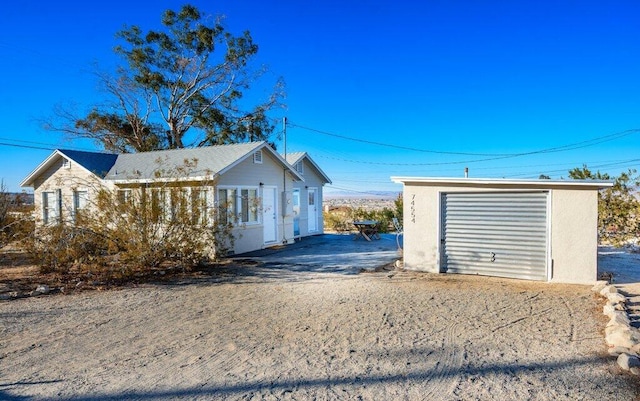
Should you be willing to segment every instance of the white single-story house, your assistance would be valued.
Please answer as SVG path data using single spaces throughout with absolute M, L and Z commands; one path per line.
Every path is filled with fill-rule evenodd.
M 455 273 L 485 275 L 563 283 L 592 284 L 597 280 L 597 248 L 598 190 L 612 186 L 611 182 L 587 180 L 533 180 L 403 177 L 391 177 L 392 181 L 403 184 L 404 265 L 406 269 L 438 273 Z
M 207 205 L 225 204 L 234 218 L 233 234 L 235 239 L 233 253 L 242 253 L 284 243 L 292 243 L 296 237 L 323 233 L 322 214 L 314 212 L 316 205 L 322 205 L 322 186 L 330 180 L 306 153 L 297 160 L 304 164 L 304 173 L 300 172 L 264 141 L 238 144 L 123 154 L 109 154 L 68 150 L 56 150 L 22 181 L 21 186 L 34 188 L 36 221 L 45 224 L 61 221 L 73 221 L 75 212 L 89 205 L 99 189 L 105 188 L 118 191 L 124 197 L 130 196 L 132 191 L 150 188 L 157 191 L 168 186 L 177 187 L 190 191 Z M 305 229 L 294 234 L 295 220 L 305 221 Z M 296 197 L 298 206 L 294 215 Z M 299 198 L 304 187 L 304 197 Z
M 323 231 L 323 227 L 324 223 L 322 211 L 323 187 L 326 184 L 331 184 L 331 180 L 313 160 L 306 152 L 298 152 L 285 155 L 287 161 L 305 180 L 293 182 L 293 189 L 294 237 L 302 237 L 317 234 Z

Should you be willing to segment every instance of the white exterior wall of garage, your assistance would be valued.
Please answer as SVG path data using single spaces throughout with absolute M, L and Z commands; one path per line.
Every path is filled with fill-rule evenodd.
M 597 280 L 597 190 L 611 186 L 611 182 L 567 180 L 519 180 L 392 177 L 393 181 L 403 183 L 404 211 L 404 265 L 405 269 L 439 273 L 445 271 L 539 280 L 562 283 L 591 284 Z M 509 266 L 504 254 L 515 254 L 514 268 Z M 449 216 L 446 208 L 453 198 L 458 203 L 456 207 L 449 206 Z M 489 212 L 477 202 L 489 203 Z M 498 243 L 499 251 L 492 251 L 493 243 Z M 504 233 L 500 233 L 501 224 L 505 224 Z M 509 207 L 501 207 L 505 204 L 514 203 Z M 516 215 L 515 220 L 507 215 Z M 453 236 L 458 236 L 454 245 Z M 473 196 L 474 192 L 482 196 Z M 450 241 L 447 245 L 447 234 Z

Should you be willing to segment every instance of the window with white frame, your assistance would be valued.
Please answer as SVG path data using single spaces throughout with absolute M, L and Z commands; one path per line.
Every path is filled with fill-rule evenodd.
M 117 194 L 118 202 L 122 205 L 130 203 L 132 199 L 132 190 L 130 189 L 120 189 L 122 190 L 118 190 Z
M 188 208 L 188 203 L 187 188 L 172 188 L 168 190 L 169 209 L 170 213 L 167 217 L 173 220 L 180 220 L 184 219 L 189 211 Z
M 209 207 L 209 193 L 207 189 L 199 187 L 195 187 L 190 189 L 191 207 L 191 216 L 193 224 L 207 224 L 209 221 L 208 217 Z
M 221 213 L 221 220 L 226 223 L 249 224 L 255 224 L 259 223 L 259 199 L 257 187 L 222 187 L 218 189 L 218 203 L 222 211 L 226 211 L 226 213 Z
M 231 223 L 231 224 L 235 223 L 236 219 L 236 188 L 218 188 L 218 195 L 219 217 L 222 223 L 227 224 Z
M 58 209 L 58 204 L 57 195 L 55 191 L 47 191 L 42 193 L 42 217 L 44 225 L 56 223 L 59 214 Z
M 86 208 L 88 204 L 88 191 L 84 190 L 75 190 L 73 194 L 73 215 L 75 219 L 79 211 Z
M 240 190 L 239 215 L 240 216 L 239 223 L 258 223 L 258 188 L 244 188 Z
M 160 222 L 167 217 L 166 212 L 166 194 L 164 190 L 155 188 L 151 190 L 151 196 L 150 200 L 151 216 L 152 221 L 156 222 Z
M 303 175 L 304 173 L 304 166 L 303 161 L 298 161 L 295 166 L 295 170 L 299 173 Z

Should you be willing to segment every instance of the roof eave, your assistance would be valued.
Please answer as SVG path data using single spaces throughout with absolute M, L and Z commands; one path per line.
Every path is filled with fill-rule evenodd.
M 302 158 L 307 158 L 307 159 L 314 167 L 320 174 L 327 184 L 332 184 L 332 181 L 309 155 L 305 153 L 304 157 Z
M 62 153 L 56 148 L 52 153 L 31 172 L 20 184 L 21 188 L 32 187 L 36 177 L 42 173 L 42 171 L 49 167 L 54 161 L 56 156 L 61 156 L 62 158 Z
M 171 177 L 149 178 L 130 178 L 120 179 L 108 178 L 103 181 L 111 182 L 116 185 L 137 184 L 167 183 L 186 182 L 194 182 L 215 181 L 219 177 L 218 173 L 213 175 L 202 176 L 186 177 Z
M 559 187 L 607 188 L 613 186 L 613 181 L 591 180 L 547 180 L 543 179 L 533 180 L 503 179 L 488 178 L 484 179 L 480 178 L 458 178 L 436 177 L 398 177 L 392 176 L 391 181 L 404 184 L 409 183 L 439 185 L 444 185 L 451 184 L 458 185 L 465 184 L 479 186 L 494 186 L 498 185 L 507 186 L 516 186 Z

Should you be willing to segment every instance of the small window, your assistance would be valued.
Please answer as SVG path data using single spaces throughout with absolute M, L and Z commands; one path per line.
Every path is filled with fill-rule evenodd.
M 208 191 L 204 188 L 191 188 L 191 215 L 193 224 L 201 224 L 203 225 L 208 223 Z
M 241 196 L 240 209 L 239 214 L 241 223 L 258 223 L 258 204 L 259 200 L 257 194 L 258 193 L 257 189 L 241 189 L 240 192 Z
M 73 216 L 76 220 L 79 211 L 86 208 L 88 201 L 88 191 L 74 191 L 73 196 Z
M 87 206 L 88 200 L 88 192 L 86 191 L 74 191 L 74 210 L 77 211 L 83 209 Z
M 58 201 L 56 196 L 56 192 L 42 192 L 42 213 L 43 223 L 46 225 L 51 224 L 56 222 L 58 218 L 58 207 L 57 209 Z
M 153 222 L 158 223 L 163 221 L 166 217 L 166 194 L 164 190 L 160 189 L 151 189 L 151 200 L 150 204 L 151 210 L 151 218 Z
M 65 158 L 64 160 L 63 158 L 63 161 L 62 168 L 66 169 L 70 169 L 71 165 L 70 160 L 69 160 Z
M 129 189 L 125 189 L 123 190 L 118 190 L 117 194 L 118 198 L 118 201 L 120 205 L 124 205 L 130 203 L 132 198 L 132 191 Z
M 186 189 L 182 188 L 173 188 L 168 191 L 168 199 L 170 202 L 170 217 L 173 221 L 186 221 L 189 214 L 189 199 L 188 194 Z
M 304 166 L 303 161 L 300 161 L 296 163 L 295 168 L 296 171 L 301 174 L 304 174 Z
M 225 224 L 232 224 L 235 222 L 236 212 L 236 189 L 218 189 L 218 198 L 219 216 L 221 221 Z
M 262 164 L 262 152 L 260 149 L 253 154 L 253 162 L 257 164 Z

